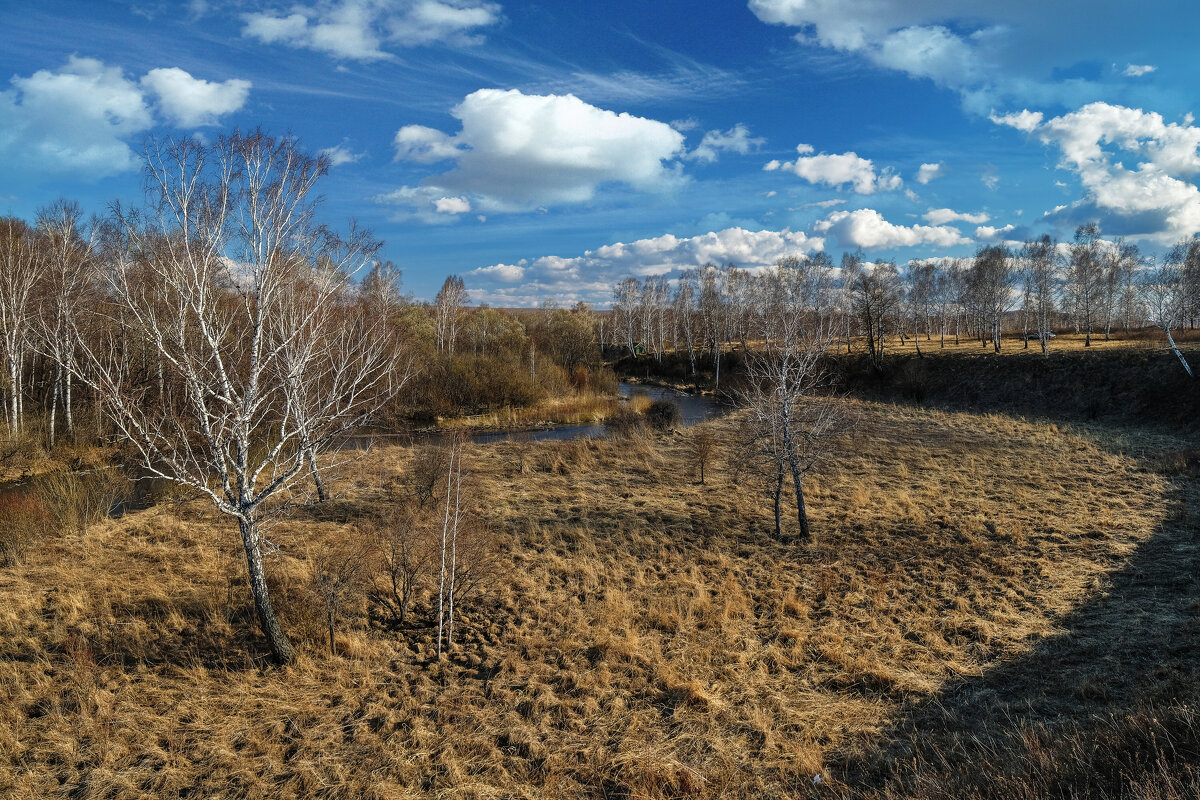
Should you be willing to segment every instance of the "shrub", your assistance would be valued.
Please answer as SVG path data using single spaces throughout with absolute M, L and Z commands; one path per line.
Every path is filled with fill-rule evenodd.
M 48 519 L 55 529 L 61 532 L 71 530 L 86 534 L 88 526 L 108 517 L 126 498 L 128 483 L 114 468 L 100 468 L 79 472 L 63 469 L 56 469 L 39 475 L 34 482 L 34 489 L 48 515 Z
M 644 418 L 628 406 L 623 406 L 606 419 L 605 424 L 607 431 L 611 434 L 617 436 L 629 436 L 640 430 L 644 425 Z
M 667 399 L 659 399 L 651 402 L 645 413 L 648 424 L 657 431 L 667 431 L 679 427 L 682 421 L 682 416 L 679 406 L 675 401 Z
M 31 493 L 19 490 L 14 490 L 0 495 L 0 567 L 9 566 L 23 561 L 31 547 L 45 533 L 48 517 L 45 507 L 39 499 Z
M 706 467 L 712 457 L 716 442 L 712 429 L 708 427 L 696 426 L 687 447 L 687 452 L 698 471 L 700 484 L 705 484 L 705 473 Z

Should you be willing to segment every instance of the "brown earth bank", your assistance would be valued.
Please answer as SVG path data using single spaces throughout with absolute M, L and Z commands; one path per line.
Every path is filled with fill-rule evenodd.
M 865 342 L 855 340 L 848 356 L 842 342 L 827 360 L 834 392 L 885 402 L 896 402 L 950 410 L 1003 413 L 1057 422 L 1089 422 L 1195 433 L 1200 425 L 1200 392 L 1165 343 L 1161 331 L 1145 330 L 1107 340 L 1096 336 L 1090 349 L 1083 346 L 1083 336 L 1065 333 L 1053 340 L 1048 356 L 1041 353 L 1036 341 L 1026 344 L 1018 338 L 1006 339 L 1000 353 L 981 348 L 978 341 L 948 339 L 942 348 L 937 337 L 922 338 L 920 355 L 911 339 L 889 341 L 880 367 L 867 356 Z M 709 356 L 699 356 L 695 376 L 691 372 L 689 359 L 681 353 L 619 358 L 613 365 L 618 374 L 628 379 L 718 394 L 735 402 L 739 392 L 743 354 L 740 345 L 722 355 L 720 386 L 714 386 L 715 368 Z M 1200 332 L 1178 332 L 1179 346 L 1194 369 L 1200 369 Z
M 334 655 L 328 654 L 326 619 L 312 587 L 328 553 L 376 540 L 412 502 L 414 477 L 430 470 L 429 452 L 379 448 L 344 468 L 334 502 L 301 508 L 269 530 L 273 594 L 302 657 L 288 668 L 272 669 L 256 629 L 234 527 L 201 501 L 178 498 L 77 530 L 50 529 L 19 561 L 0 568 L 0 796 L 19 798 L 778 797 L 1191 797 L 1200 792 L 1200 720 L 1196 716 L 1200 655 L 1200 555 L 1196 545 L 1195 443 L 1190 436 L 1086 423 L 1065 424 L 845 399 L 854 424 L 807 487 L 815 542 L 776 542 L 764 487 L 727 469 L 733 416 L 677 433 L 570 442 L 506 443 L 468 449 L 469 503 L 485 525 L 472 559 L 473 591 L 461 596 L 455 644 L 443 658 L 436 656 L 432 580 L 425 579 L 403 623 L 382 606 L 388 583 L 376 564 L 338 616 Z M 703 484 L 697 483 L 694 438 L 709 429 L 718 441 Z

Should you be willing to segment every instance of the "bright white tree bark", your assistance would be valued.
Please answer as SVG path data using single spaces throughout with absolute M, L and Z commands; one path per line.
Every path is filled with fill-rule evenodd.
M 263 562 L 262 519 L 283 506 L 306 471 L 319 472 L 322 454 L 398 391 L 408 375 L 378 321 L 354 312 L 346 291 L 350 276 L 369 261 L 377 246 L 358 231 L 343 240 L 316 223 L 314 189 L 328 162 L 303 155 L 291 141 L 254 133 L 221 138 L 210 146 L 189 139 L 150 146 L 145 173 L 154 203 L 144 213 L 116 211 L 120 242 L 106 271 L 111 305 L 91 312 L 109 332 L 69 360 L 70 370 L 99 394 L 119 431 L 139 449 L 148 473 L 194 488 L 237 521 L 258 619 L 276 662 L 288 662 L 294 653 L 271 605 Z M 130 380 L 125 350 L 134 345 L 149 353 L 165 376 L 159 387 Z

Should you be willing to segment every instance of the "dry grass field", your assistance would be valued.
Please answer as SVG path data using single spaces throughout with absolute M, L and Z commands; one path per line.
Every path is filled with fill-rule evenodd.
M 1188 797 L 1200 790 L 1197 674 L 1200 670 L 1200 555 L 1196 541 L 1195 451 L 1187 439 L 846 400 L 858 423 L 809 487 L 814 544 L 777 543 L 766 497 L 752 485 L 732 485 L 722 444 L 702 486 L 687 453 L 694 430 L 654 437 L 476 446 L 469 454 L 472 500 L 495 536 L 484 589 L 461 609 L 458 640 L 449 658 L 437 659 L 427 613 L 401 627 L 361 600 L 340 624 L 336 656 L 327 655 L 322 619 L 305 587 L 324 548 L 363 537 L 402 498 L 410 450 L 374 450 L 342 477 L 340 500 L 298 511 L 269 534 L 280 549 L 269 565 L 279 604 L 303 656 L 286 670 L 270 668 L 255 629 L 235 534 L 200 501 L 166 503 L 74 533 L 51 535 L 22 563 L 0 569 L 0 796 L 16 798 L 249 798 Z M 729 419 L 709 423 L 723 443 Z

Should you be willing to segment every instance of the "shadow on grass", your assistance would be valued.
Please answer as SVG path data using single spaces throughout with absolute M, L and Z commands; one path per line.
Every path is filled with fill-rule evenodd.
M 1197 502 L 1197 478 L 1190 475 L 1176 479 L 1173 503 L 1159 531 L 1112 574 L 1098 593 L 1058 622 L 1063 632 L 1038 642 L 1029 653 L 988 670 L 982 677 L 955 682 L 933 698 L 913 704 L 893 725 L 835 767 L 839 787 L 831 792 L 849 798 L 1169 798 L 1200 797 L 1200 578 L 1200 545 L 1195 514 L 1188 514 L 1188 501 Z

